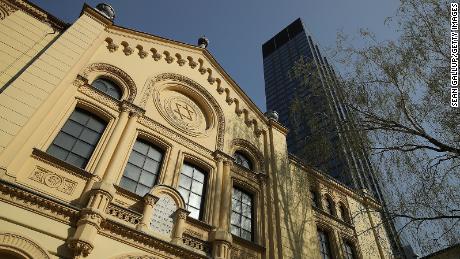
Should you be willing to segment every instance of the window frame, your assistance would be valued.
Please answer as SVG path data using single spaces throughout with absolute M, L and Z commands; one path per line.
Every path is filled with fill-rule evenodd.
M 121 182 L 125 174 L 126 167 L 128 166 L 129 160 L 134 149 L 135 144 L 139 139 L 139 141 L 149 145 L 149 147 L 154 147 L 158 151 L 162 153 L 161 161 L 159 161 L 159 165 L 156 177 L 153 184 L 150 188 L 149 192 L 147 194 L 151 192 L 151 191 L 156 185 L 161 184 L 161 177 L 163 170 L 165 167 L 165 163 L 167 163 L 167 155 L 168 153 L 162 145 L 158 145 L 156 141 L 152 141 L 148 138 L 143 137 L 140 133 L 134 139 L 130 147 L 129 152 L 127 152 L 126 160 L 120 174 L 119 178 L 117 179 L 117 183 L 120 188 L 124 190 L 137 196 L 141 196 L 140 195 L 125 188 L 121 186 Z M 139 181 L 136 183 L 139 184 Z
M 201 197 L 201 201 L 199 211 L 199 215 L 197 219 L 192 217 L 189 215 L 188 217 L 192 218 L 199 221 L 204 221 L 206 217 L 207 198 L 207 194 L 210 176 L 210 170 L 205 167 L 201 166 L 201 164 L 200 163 L 196 163 L 193 161 L 188 160 L 190 159 L 184 159 L 181 165 L 178 170 L 178 175 L 177 180 L 176 189 L 180 194 L 179 189 L 179 187 L 184 188 L 180 186 L 180 181 L 182 173 L 182 169 L 185 164 L 187 164 L 195 169 L 195 168 L 199 169 L 200 172 L 202 172 L 204 176 L 202 192 Z M 185 204 L 185 208 L 186 210 L 189 205 L 188 204 L 188 200 L 186 203 L 184 197 L 182 197 L 184 200 Z M 193 181 L 194 178 L 192 176 L 192 182 L 190 188 L 192 187 Z M 191 192 L 191 188 L 190 190 L 186 190 L 190 192 Z
M 76 98 L 74 102 L 71 106 L 67 108 L 65 113 L 59 118 L 58 122 L 51 128 L 53 129 L 51 133 L 47 135 L 47 139 L 45 143 L 41 146 L 43 151 L 53 157 L 67 164 L 82 170 L 90 172 L 95 169 L 95 162 L 100 158 L 101 154 L 101 150 L 104 149 L 107 143 L 107 136 L 112 133 L 113 129 L 113 124 L 115 117 L 114 115 L 98 106 L 90 102 Z M 101 133 L 99 138 L 91 154 L 88 158 L 84 167 L 82 168 L 60 159 L 48 153 L 47 150 L 51 147 L 66 123 L 68 122 L 71 116 L 76 110 L 81 110 L 88 114 L 92 115 L 105 123 L 105 128 Z
M 257 238 L 256 231 L 257 231 L 256 220 L 257 215 L 256 211 L 258 203 L 257 202 L 257 195 L 253 192 L 246 189 L 237 184 L 233 184 L 232 187 L 232 192 L 230 208 L 230 216 L 229 214 L 230 220 L 229 219 L 230 229 L 230 233 L 235 236 L 246 241 L 255 243 Z M 240 236 L 231 233 L 231 228 L 232 226 L 231 219 L 233 212 L 232 206 L 233 204 L 233 190 L 236 189 L 243 193 L 243 194 L 247 194 L 251 199 L 251 238 L 252 239 L 248 240 Z M 239 226 L 240 229 L 242 229 L 242 226 Z M 240 214 L 241 218 L 242 214 Z
M 252 158 L 253 157 L 247 154 L 249 153 L 241 150 L 242 149 L 238 149 L 234 151 L 233 154 L 232 158 L 234 159 L 234 164 L 235 164 L 240 167 L 250 171 L 255 171 L 255 166 L 254 159 Z M 243 165 L 236 162 L 237 160 L 235 157 L 237 154 L 245 159 L 248 163 L 248 167 L 246 167 Z
M 118 101 L 122 101 L 125 98 L 126 94 L 126 89 L 117 81 L 119 80 L 114 80 L 114 78 L 104 75 L 98 75 L 92 80 L 91 84 L 89 84 L 91 88 L 113 99 Z M 97 80 L 101 80 L 106 81 L 112 85 L 119 90 L 120 97 L 119 98 L 115 98 L 115 97 L 101 90 L 93 85 Z
M 318 227 L 317 230 L 317 238 L 319 246 L 320 257 L 321 259 L 323 258 L 323 254 L 321 249 L 322 247 L 322 243 L 320 237 L 320 233 L 322 233 L 325 235 L 327 243 L 328 253 L 329 251 L 328 258 L 328 259 L 332 259 L 335 258 L 334 251 L 331 234 L 332 233 L 329 229 L 321 227 Z
M 341 248 L 344 255 L 344 258 L 347 258 L 345 257 L 347 254 L 345 249 L 345 245 L 348 244 L 351 249 L 352 252 L 354 256 L 353 259 L 357 259 L 361 258 L 361 256 L 355 241 L 352 238 L 348 237 L 342 237 L 342 246 Z

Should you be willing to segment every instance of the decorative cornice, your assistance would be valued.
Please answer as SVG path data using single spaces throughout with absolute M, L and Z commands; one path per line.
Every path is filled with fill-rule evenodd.
M 175 140 L 186 147 L 199 153 L 210 156 L 212 153 L 212 151 L 201 145 L 190 140 L 182 135 L 166 127 L 150 118 L 146 116 L 143 116 L 139 118 L 138 122 L 152 130 L 153 130 L 171 139 Z
M 112 216 L 130 224 L 134 226 L 136 226 L 141 221 L 142 215 L 142 214 L 135 212 L 112 203 L 108 205 L 106 210 L 106 214 Z
M 19 9 L 32 16 L 42 22 L 48 24 L 55 29 L 62 31 L 70 25 L 60 20 L 37 6 L 33 4 L 28 1 L 18 0 L 7 0 L 5 1 L 0 1 L 0 8 L 6 10 L 9 14 L 15 10 Z
M 78 216 L 79 210 L 61 202 L 56 201 L 54 199 L 17 185 L 0 180 L 0 199 L 5 202 L 18 206 L 26 210 L 32 211 L 43 216 L 56 220 L 65 224 L 73 224 L 76 220 Z
M 176 56 L 177 60 L 176 63 L 180 66 L 184 66 L 187 62 L 192 69 L 198 67 L 197 71 L 202 75 L 207 76 L 207 80 L 210 85 L 216 84 L 216 91 L 220 94 L 226 93 L 225 99 L 228 105 L 235 104 L 235 113 L 239 116 L 244 113 L 244 123 L 249 127 L 253 127 L 254 134 L 258 137 L 265 131 L 263 124 L 266 124 L 269 120 L 265 118 L 262 112 L 256 108 L 258 116 L 254 119 L 249 113 L 255 109 L 240 107 L 242 102 L 237 98 L 231 97 L 231 89 L 221 87 L 222 79 L 213 76 L 215 68 L 211 65 L 210 67 L 205 67 L 204 59 L 198 58 L 198 63 L 194 61 L 192 57 L 188 56 L 184 59 L 182 54 L 178 53 L 171 53 L 167 50 L 160 51 L 154 48 L 150 48 L 153 60 L 158 61 L 160 60 L 163 53 L 165 62 L 169 64 L 174 63 Z M 243 96 L 243 99 L 256 107 L 253 103 L 227 74 L 224 73 L 227 78 L 232 83 L 239 94 Z M 105 41 L 108 43 L 107 48 L 110 52 L 114 52 L 118 49 L 112 38 L 108 37 Z M 127 55 L 132 55 L 133 50 L 125 40 L 120 43 L 124 46 L 123 52 Z M 144 105 L 151 91 L 152 90 L 148 87 L 141 101 L 141 108 Z M 145 53 L 140 53 L 143 51 L 144 47 L 138 44 L 137 47 L 139 56 L 142 58 L 146 57 Z M 275 126 L 282 132 L 286 134 L 287 133 L 286 128 L 275 122 Z M 210 60 L 215 61 L 211 56 Z M 208 53 L 205 49 L 204 54 Z M 126 37 L 128 35 L 122 35 Z
M 188 249 L 184 246 L 180 246 L 169 242 L 164 241 L 155 237 L 137 230 L 113 221 L 109 220 L 105 220 L 102 224 L 102 228 L 99 232 L 99 234 L 109 237 L 151 253 L 156 254 L 161 254 L 168 253 L 181 258 L 188 258 L 195 259 L 202 258 L 207 258 L 205 254 L 197 253 L 192 249 Z

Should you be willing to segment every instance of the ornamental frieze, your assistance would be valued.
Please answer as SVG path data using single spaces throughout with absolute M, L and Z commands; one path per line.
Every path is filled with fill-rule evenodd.
M 73 193 L 78 183 L 67 178 L 39 167 L 37 167 L 32 173 L 29 179 L 42 184 L 52 189 L 55 189 L 65 194 L 70 195 Z

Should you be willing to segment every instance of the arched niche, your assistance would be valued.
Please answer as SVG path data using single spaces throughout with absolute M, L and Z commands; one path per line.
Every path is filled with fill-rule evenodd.
M 232 156 L 235 152 L 240 152 L 247 156 L 251 161 L 253 163 L 253 167 L 252 171 L 256 172 L 260 172 L 265 169 L 264 168 L 264 158 L 262 154 L 257 147 L 248 141 L 243 139 L 234 139 L 231 143 L 231 152 Z
M 50 259 L 49 254 L 35 242 L 19 234 L 11 233 L 0 233 L 0 255 L 9 255 L 13 258 L 38 259 Z
M 151 218 L 148 222 L 148 229 L 151 231 L 161 235 L 165 238 L 173 238 L 175 229 L 179 217 L 178 213 L 185 212 L 185 203 L 182 197 L 178 191 L 169 186 L 163 185 L 157 185 L 150 191 L 149 195 L 155 199 L 154 203 L 150 205 L 154 206 L 153 207 L 150 215 L 143 215 Z

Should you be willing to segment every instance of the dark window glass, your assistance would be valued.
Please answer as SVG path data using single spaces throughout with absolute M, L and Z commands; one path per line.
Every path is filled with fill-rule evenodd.
M 119 86 L 110 80 L 103 78 L 99 78 L 94 81 L 93 80 L 92 86 L 110 96 L 118 100 L 120 100 L 122 95 L 122 92 Z
M 138 139 L 135 143 L 127 164 L 122 178 L 120 184 L 121 187 L 139 195 L 142 196 L 149 192 L 155 183 L 160 170 L 163 153 L 156 147 L 148 143 Z
M 325 212 L 331 215 L 333 214 L 333 207 L 332 209 L 333 204 L 330 198 L 328 196 L 325 200 L 325 204 L 324 209 Z
M 318 230 L 318 237 L 320 245 L 320 250 L 321 258 L 324 259 L 331 259 L 332 257 L 330 247 L 329 237 L 327 233 L 321 230 Z
M 245 192 L 236 188 L 233 188 L 232 199 L 231 227 L 231 232 L 235 235 L 247 240 L 252 241 L 253 237 L 252 233 L 253 233 L 252 225 L 253 215 L 253 205 L 252 196 Z
M 185 163 L 182 167 L 179 182 L 179 191 L 184 199 L 186 205 L 186 209 L 190 212 L 189 216 L 196 219 L 201 219 L 201 211 L 203 202 L 205 187 L 205 182 L 206 176 L 203 170 L 190 164 Z
M 106 126 L 106 123 L 97 117 L 81 109 L 77 108 L 71 115 L 47 150 L 47 153 L 55 157 L 68 163 L 83 169 L 86 165 L 92 154 Z
M 310 191 L 310 197 L 312 202 L 312 206 L 316 207 L 316 208 L 320 207 L 318 205 L 318 196 L 316 192 L 317 191 L 311 190 Z
M 354 251 L 353 246 L 350 242 L 346 241 L 344 243 L 344 251 L 345 259 L 354 259 L 356 258 L 355 255 Z
M 349 217 L 348 212 L 344 205 L 341 204 L 339 207 L 340 218 L 345 222 L 350 223 L 350 221 Z
M 250 160 L 243 154 L 239 152 L 235 152 L 234 154 L 234 158 L 237 165 L 238 164 L 248 169 L 252 170 L 252 164 Z

